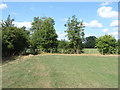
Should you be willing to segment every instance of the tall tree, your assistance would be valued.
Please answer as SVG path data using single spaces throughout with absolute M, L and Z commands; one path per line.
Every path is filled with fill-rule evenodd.
M 29 37 L 29 31 L 25 30 L 25 27 L 19 28 L 15 26 L 14 25 L 13 23 L 14 19 L 10 19 L 10 15 L 9 15 L 6 21 L 1 20 L 3 21 L 0 23 L 1 27 L 0 28 L 2 31 L 2 54 L 6 56 L 11 55 L 15 55 L 20 53 L 28 46 L 29 42 L 28 43 Z
M 39 18 L 40 17 L 35 17 L 33 22 L 32 23 L 31 31 L 33 31 L 32 40 L 34 44 L 33 46 L 36 48 L 41 49 L 46 52 L 52 52 L 52 50 L 57 50 L 57 43 L 58 45 L 57 39 L 58 35 L 57 37 L 56 30 L 54 28 L 55 23 L 53 19 L 49 17 L 50 18 L 45 17 Z
M 90 37 L 86 37 L 85 40 L 84 44 L 85 48 L 95 48 L 96 39 L 98 39 L 94 36 L 88 36 Z
M 81 53 L 81 51 L 83 47 L 82 42 L 84 38 L 85 33 L 84 35 L 84 29 L 82 29 L 86 26 L 83 25 L 83 21 L 78 21 L 75 15 L 73 15 L 71 20 L 69 17 L 66 25 L 65 23 L 65 27 L 67 27 L 67 30 L 64 32 L 67 32 L 67 36 L 70 41 L 70 45 L 72 49 L 74 49 L 76 53 Z

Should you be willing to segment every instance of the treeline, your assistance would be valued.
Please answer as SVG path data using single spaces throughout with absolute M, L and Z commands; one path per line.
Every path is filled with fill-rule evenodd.
M 120 53 L 120 50 L 117 48 L 119 48 L 120 40 L 117 42 L 115 38 L 109 35 L 107 35 L 97 38 L 94 36 L 92 36 L 84 38 L 85 35 L 84 30 L 85 25 L 84 27 L 83 21 L 78 21 L 78 20 L 74 14 L 72 17 L 73 18 L 68 18 L 68 20 L 64 26 L 67 28 L 65 31 L 67 34 L 68 41 L 62 40 L 57 40 L 58 36 L 54 27 L 55 23 L 54 19 L 53 19 L 49 17 L 34 17 L 34 19 L 32 22 L 32 26 L 28 31 L 24 26 L 20 28 L 19 28 L 13 24 L 14 19 L 10 19 L 10 14 L 7 19 L 8 20 L 3 21 L 3 19 L 0 24 L 0 28 L 2 31 L 2 55 L 4 56 L 8 56 L 24 54 L 36 54 L 45 52 L 48 53 L 74 53 L 79 54 L 84 52 L 83 49 L 86 48 L 98 48 L 99 52 L 102 54 L 115 54 L 116 52 Z
M 30 37 L 29 38 L 30 31 L 26 30 L 26 29 L 25 27 L 19 28 L 15 26 L 14 25 L 13 23 L 14 19 L 10 19 L 10 15 L 9 15 L 6 21 L 2 21 L 0 25 L 1 26 L 0 28 L 2 31 L 2 55 L 4 56 L 8 56 L 17 55 L 23 52 L 26 47 L 27 49 L 30 43 L 29 41 Z

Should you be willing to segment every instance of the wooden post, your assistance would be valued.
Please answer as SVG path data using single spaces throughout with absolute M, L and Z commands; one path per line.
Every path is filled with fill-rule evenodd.
M 102 50 L 102 56 L 103 54 L 103 48 Z
M 52 49 L 51 48 L 50 53 L 52 53 Z
M 62 55 L 63 53 L 63 48 L 62 50 Z

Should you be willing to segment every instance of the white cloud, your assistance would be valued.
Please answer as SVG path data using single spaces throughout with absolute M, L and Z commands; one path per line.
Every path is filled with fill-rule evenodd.
M 81 19 L 79 19 L 79 21 L 84 21 Z
M 0 9 L 4 9 L 8 7 L 7 4 L 0 4 Z
M 69 19 L 67 18 L 63 18 L 65 19 L 61 19 L 61 21 L 67 21 Z
M 118 20 L 114 20 L 110 25 L 110 26 L 114 26 L 117 27 L 118 25 Z
M 68 34 L 66 33 L 61 33 L 57 32 L 58 37 L 58 41 L 59 40 L 63 39 L 68 40 L 67 37 L 64 36 Z
M 110 4 L 107 2 L 105 2 L 99 5 L 103 6 Z
M 107 18 L 118 17 L 118 12 L 117 11 L 113 11 L 112 8 L 113 7 L 109 7 L 103 6 L 99 8 L 97 12 L 99 16 L 104 17 L 102 18 Z
M 85 37 L 93 36 L 98 37 L 99 35 L 91 33 L 87 33 L 86 32 Z
M 66 37 L 64 36 L 68 34 L 66 33 L 61 33 L 57 32 L 57 35 L 60 37 Z
M 105 33 L 109 30 L 106 28 L 102 30 L 104 33 Z
M 118 36 L 118 31 L 114 31 L 116 32 L 107 33 L 110 35 L 114 36 Z
M 31 22 L 25 22 L 27 21 L 23 22 L 14 22 L 12 23 L 16 25 L 14 26 L 21 27 L 25 26 L 27 28 L 31 28 Z
M 94 36 L 93 34 L 85 34 L 85 37 Z
M 18 14 L 15 12 L 10 13 L 13 15 L 14 15 Z
M 103 25 L 96 20 L 94 20 L 89 23 L 84 23 L 86 27 L 87 26 L 88 26 L 92 28 L 101 28 L 102 26 Z
M 117 31 L 118 31 L 118 27 L 117 27 L 112 30 Z

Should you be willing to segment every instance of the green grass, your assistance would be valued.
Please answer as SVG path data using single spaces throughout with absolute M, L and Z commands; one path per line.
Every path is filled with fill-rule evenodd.
M 98 50 L 99 49 L 89 48 L 85 48 L 84 51 L 85 54 L 100 54 Z
M 118 58 L 114 56 L 109 56 L 111 57 L 105 56 L 74 56 L 56 55 L 46 55 L 42 56 L 34 56 L 26 58 L 21 58 L 21 59 L 9 62 L 3 65 L 3 80 L 2 85 L 3 83 L 3 88 L 46 88 L 50 87 L 55 88 L 68 88 L 66 87 L 77 88 L 117 88 L 118 86 Z

